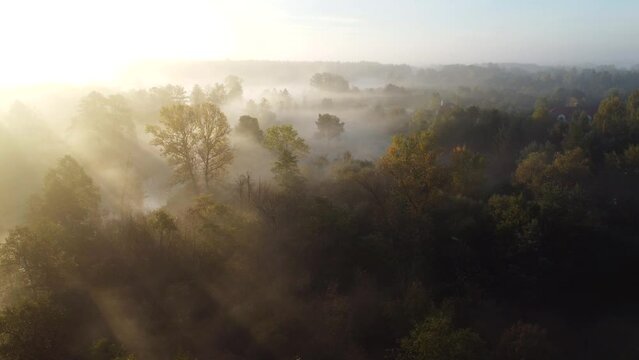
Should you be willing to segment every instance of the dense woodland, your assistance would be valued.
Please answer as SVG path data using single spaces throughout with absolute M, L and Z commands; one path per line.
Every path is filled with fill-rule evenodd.
M 217 83 L 204 78 L 193 88 L 171 85 L 134 90 L 93 90 L 71 98 L 67 121 L 53 125 L 35 103 L 16 102 L 3 113 L 0 132 L 0 360 L 227 359 L 339 359 L 460 360 L 635 359 L 639 357 L 639 314 L 634 280 L 639 276 L 639 188 L 639 72 L 632 70 L 527 69 L 520 67 L 375 68 L 376 64 L 350 64 L 367 78 L 372 71 L 385 85 L 363 89 L 354 85 L 359 74 L 335 65 L 306 78 L 298 91 L 278 87 L 249 94 L 250 76 L 242 72 Z

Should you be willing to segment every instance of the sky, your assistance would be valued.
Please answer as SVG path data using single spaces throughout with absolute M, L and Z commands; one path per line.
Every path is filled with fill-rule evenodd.
M 317 1 L 305 0 L 175 0 L 1 0 L 0 8 L 0 84 L 47 82 L 78 82 L 105 79 L 126 64 L 148 60 L 218 60 L 371 61 L 417 65 L 517 62 L 551 65 L 613 64 L 623 66 L 639 64 L 639 0 L 326 0 Z

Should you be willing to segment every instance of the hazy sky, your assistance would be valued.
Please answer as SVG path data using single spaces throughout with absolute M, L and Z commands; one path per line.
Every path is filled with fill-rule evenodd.
M 114 68 L 128 62 L 149 59 L 235 59 L 374 61 L 420 65 L 450 63 L 512 62 L 551 64 L 613 64 L 626 65 L 639 63 L 639 0 L 392 0 L 320 0 L 233 1 L 221 0 L 0 0 L 0 83 L 67 80 L 74 81 L 100 79 L 110 76 Z

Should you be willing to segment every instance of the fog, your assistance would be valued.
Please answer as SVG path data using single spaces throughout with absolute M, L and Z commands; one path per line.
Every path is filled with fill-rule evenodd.
M 0 3 L 0 360 L 280 360 L 472 360 L 639 359 L 639 301 L 634 284 L 639 274 L 639 68 L 635 1 L 540 1 L 525 3 L 498 1 L 272 1 L 189 0 L 181 2 L 136 1 L 26 0 Z
M 392 132 L 406 127 L 409 114 L 403 114 L 394 124 L 381 121 L 382 114 L 375 114 L 374 106 L 393 100 L 381 90 L 394 68 L 376 73 L 385 66 L 378 64 L 364 65 L 361 71 L 356 64 L 321 63 L 231 62 L 207 63 L 172 63 L 157 67 L 144 67 L 146 71 L 131 79 L 125 78 L 118 85 L 40 85 L 11 87 L 3 90 L 0 97 L 4 142 L 5 180 L 10 182 L 2 187 L 4 209 L 21 209 L 28 199 L 39 187 L 45 172 L 62 156 L 68 154 L 78 159 L 101 188 L 106 212 L 115 211 L 119 197 L 128 197 L 127 188 L 133 183 L 140 187 L 142 203 L 136 205 L 141 209 L 152 210 L 164 206 L 173 191 L 170 182 L 171 170 L 154 147 L 149 144 L 150 138 L 144 126 L 158 123 L 163 100 L 156 95 L 148 95 L 148 89 L 162 89 L 168 84 L 183 89 L 187 95 L 196 84 L 206 88 L 224 82 L 225 77 L 236 73 L 255 78 L 242 77 L 242 96 L 220 105 L 233 129 L 241 115 L 257 116 L 263 129 L 273 125 L 292 124 L 303 138 L 307 140 L 312 150 L 303 161 L 310 162 L 322 156 L 332 160 L 349 151 L 358 158 L 374 160 L 386 149 Z M 117 148 L 109 143 L 117 141 L 90 124 L 95 119 L 84 119 L 90 123 L 78 125 L 83 116 L 102 116 L 98 114 L 82 114 L 81 103 L 95 92 L 106 98 L 120 96 L 126 119 L 133 131 Z M 268 182 L 272 177 L 270 170 L 273 156 L 255 141 L 231 133 L 235 158 L 225 177 L 229 181 L 242 174 L 250 173 Z M 362 73 L 350 86 L 369 90 L 346 94 L 327 92 L 312 88 L 308 81 L 315 71 L 331 70 L 339 67 L 352 68 Z M 333 113 L 346 123 L 344 134 L 335 140 L 317 139 L 315 122 L 319 113 Z M 269 115 L 247 111 L 247 104 L 252 101 L 257 104 L 266 99 Z M 22 217 L 23 211 L 12 211 L 3 225 L 4 230 Z M 285 99 L 279 94 L 285 90 L 290 94 Z M 110 111 L 109 105 L 96 111 Z M 28 182 L 24 182 L 23 176 L 30 173 Z M 147 87 L 131 87 L 142 83 Z M 21 179 L 11 182 L 13 175 Z M 14 167 L 18 162 L 23 169 Z M 25 161 L 17 161 L 19 155 Z

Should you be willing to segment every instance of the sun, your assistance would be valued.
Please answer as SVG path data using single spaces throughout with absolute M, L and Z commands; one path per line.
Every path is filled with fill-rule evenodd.
M 214 2 L 200 1 L 190 1 L 170 4 L 166 2 L 145 0 L 141 1 L 131 1 L 117 0 L 109 1 L 63 0 L 54 2 L 45 0 L 4 1 L 0 6 L 0 42 L 2 49 L 0 60 L 0 86 L 58 82 L 72 83 L 109 82 L 126 64 L 147 60 L 215 59 L 227 57 L 233 51 L 234 33 L 227 16 L 216 7 Z

